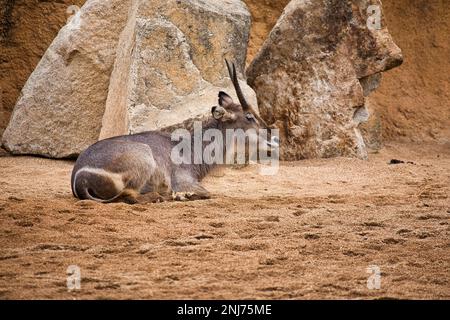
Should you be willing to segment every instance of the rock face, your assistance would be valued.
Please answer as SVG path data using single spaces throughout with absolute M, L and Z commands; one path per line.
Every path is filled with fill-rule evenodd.
M 365 96 L 377 86 L 376 74 L 400 65 L 402 61 L 401 51 L 394 43 L 386 27 L 381 10 L 381 3 L 377 0 L 314 0 L 310 1 L 292 0 L 285 9 L 260 51 L 247 70 L 249 84 L 256 90 L 261 114 L 269 124 L 279 127 L 282 141 L 281 154 L 283 159 L 288 160 L 319 157 L 348 156 L 367 157 L 366 147 L 358 126 L 368 119 L 369 113 L 365 105 Z M 378 22 L 373 20 L 374 8 L 380 13 L 379 25 L 368 27 L 368 22 Z
M 250 64 L 258 52 L 272 29 L 275 25 L 283 10 L 289 2 L 289 0 L 243 0 L 247 5 L 252 15 L 252 25 L 248 50 L 247 60 L 247 64 Z
M 8 127 L 3 136 L 3 145 L 15 154 L 34 154 L 58 158 L 76 155 L 85 148 L 99 139 L 117 135 L 178 126 L 209 115 L 211 107 L 216 104 L 218 91 L 226 89 L 232 93 L 223 58 L 235 61 L 239 71 L 243 72 L 250 27 L 250 15 L 245 5 L 240 0 L 229 0 L 221 2 L 210 0 L 171 1 L 117 0 L 88 0 L 77 15 L 60 32 L 25 85 Z M 256 94 L 243 82 L 244 90 L 252 103 L 256 105 Z
M 171 1 L 157 0 L 155 1 L 135 1 L 131 10 L 127 26 L 122 34 L 119 47 L 121 51 L 118 55 L 112 77 L 100 139 L 122 134 L 141 132 L 147 130 L 173 128 L 181 125 L 188 126 L 195 120 L 201 120 L 210 115 L 210 108 L 217 104 L 217 92 L 226 89 L 230 94 L 234 94 L 224 62 L 224 57 L 234 61 L 242 73 L 244 69 L 251 22 L 251 18 L 245 5 L 240 1 Z M 246 83 L 242 81 L 243 88 L 250 101 L 256 106 L 256 95 Z

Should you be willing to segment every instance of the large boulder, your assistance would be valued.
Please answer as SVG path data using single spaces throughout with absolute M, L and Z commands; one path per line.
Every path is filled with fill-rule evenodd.
M 167 1 L 123 0 L 88 0 L 75 17 L 60 32 L 25 85 L 3 137 L 3 145 L 14 154 L 34 154 L 59 158 L 76 155 L 100 138 L 155 129 L 165 129 L 188 124 L 194 120 L 205 118 L 216 103 L 218 91 L 226 89 L 232 93 L 231 83 L 227 76 L 224 57 L 234 61 L 242 76 L 244 68 L 251 18 L 245 5 L 239 0 L 216 1 L 212 0 Z M 256 105 L 256 95 L 241 76 L 242 85 L 251 102 Z
M 244 3 L 238 0 L 228 1 L 196 1 L 156 0 L 154 1 L 135 1 L 131 11 L 127 26 L 122 34 L 119 46 L 120 50 L 112 76 L 100 138 L 107 138 L 116 135 L 141 132 L 147 130 L 168 130 L 182 125 L 189 127 L 194 120 L 201 120 L 209 116 L 211 107 L 217 103 L 217 95 L 220 90 L 227 90 L 230 94 L 234 94 L 225 64 L 224 57 L 234 61 L 243 75 L 251 22 L 251 17 Z M 241 85 L 252 104 L 256 107 L 256 94 L 243 80 Z
M 388 31 L 382 14 L 380 0 L 292 0 L 288 5 L 260 51 L 247 70 L 250 85 L 254 88 L 257 94 L 261 115 L 270 124 L 279 127 L 282 141 L 281 156 L 286 160 L 320 157 L 345 156 L 367 157 L 366 146 L 359 129 L 360 124 L 368 120 L 369 112 L 365 105 L 365 96 L 375 89 L 379 80 L 377 74 L 397 66 L 403 61 L 401 51 L 394 43 Z M 379 14 L 379 21 L 374 15 Z

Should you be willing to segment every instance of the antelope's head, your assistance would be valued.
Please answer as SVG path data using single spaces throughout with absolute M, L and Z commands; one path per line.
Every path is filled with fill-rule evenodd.
M 236 68 L 233 62 L 231 67 L 226 59 L 227 68 L 238 98 L 240 103 L 235 102 L 228 94 L 222 91 L 219 93 L 218 106 L 212 107 L 212 115 L 216 120 L 221 122 L 223 129 L 232 129 L 236 130 L 240 129 L 247 133 L 248 141 L 250 143 L 258 143 L 259 147 L 265 149 L 265 151 L 273 151 L 273 149 L 279 147 L 279 140 L 278 136 L 272 135 L 271 129 L 255 110 L 252 106 L 249 105 L 243 93 L 237 78 Z

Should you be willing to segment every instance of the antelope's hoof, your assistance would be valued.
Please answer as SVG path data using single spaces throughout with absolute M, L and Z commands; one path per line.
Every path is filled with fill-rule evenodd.
M 151 200 L 153 201 L 150 202 L 155 203 L 160 203 L 165 202 L 165 200 L 162 196 L 158 196 L 160 197 L 157 197 Z
M 178 201 L 187 201 L 191 200 L 195 197 L 195 193 L 191 192 L 174 192 L 173 195 L 173 200 Z

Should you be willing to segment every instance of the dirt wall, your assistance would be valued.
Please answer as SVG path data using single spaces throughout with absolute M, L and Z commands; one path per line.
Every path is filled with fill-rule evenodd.
M 380 88 L 374 92 L 370 99 L 380 117 L 383 137 L 385 140 L 424 141 L 432 139 L 450 141 L 450 45 L 450 0 L 383 0 L 384 9 L 390 31 L 397 44 L 402 48 L 404 56 L 404 63 L 400 68 L 394 69 L 384 74 Z
M 68 10 L 71 5 L 81 6 L 86 0 L 55 0 L 51 1 L 29 0 L 0 0 L 0 137 L 6 127 L 15 104 L 22 88 L 28 78 L 40 60 L 42 56 L 60 29 L 66 22 L 70 14 Z

